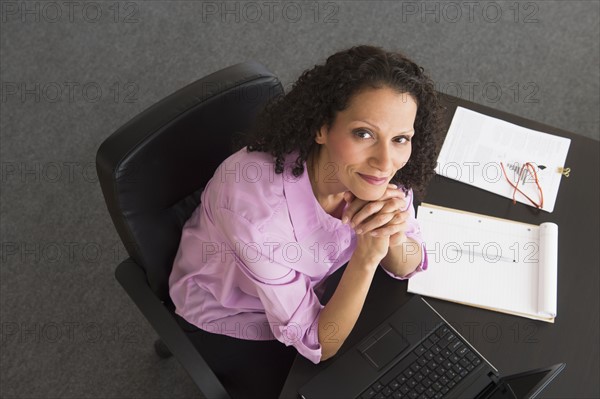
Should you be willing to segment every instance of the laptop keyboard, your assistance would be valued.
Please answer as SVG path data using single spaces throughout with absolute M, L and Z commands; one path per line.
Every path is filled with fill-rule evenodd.
M 481 357 L 475 352 L 471 351 L 455 333 L 445 324 L 441 324 L 407 356 L 406 356 L 377 382 L 372 385 L 358 397 L 362 399 L 405 398 L 415 399 L 420 398 L 443 398 L 456 385 L 473 371 L 482 361 Z

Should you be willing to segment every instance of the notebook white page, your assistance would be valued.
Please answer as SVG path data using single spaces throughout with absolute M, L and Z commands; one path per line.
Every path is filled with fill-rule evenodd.
M 513 182 L 517 182 L 521 166 L 528 162 L 534 164 L 538 179 L 543 191 L 543 210 L 553 212 L 562 175 L 557 169 L 564 166 L 571 140 L 566 138 L 529 129 L 458 106 L 438 158 L 437 174 L 466 183 L 508 198 L 512 199 L 514 190 L 507 181 L 499 162 L 503 162 L 507 175 Z M 535 201 L 539 200 L 539 192 L 532 174 L 524 172 L 518 187 Z M 519 202 L 532 206 L 534 205 L 518 192 L 515 199 Z
M 418 209 L 417 216 L 428 256 L 428 269 L 412 277 L 407 285 L 409 292 L 453 301 L 552 322 L 556 314 L 557 247 L 558 227 L 553 223 L 547 223 L 537 226 L 423 204 Z

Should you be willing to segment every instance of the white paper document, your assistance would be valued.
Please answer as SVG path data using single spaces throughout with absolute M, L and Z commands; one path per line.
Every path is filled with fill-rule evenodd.
M 428 269 L 411 277 L 408 284 L 408 292 L 437 298 L 534 319 L 553 322 L 557 311 L 558 226 L 553 223 L 543 223 L 539 226 L 527 224 L 430 205 L 422 204 L 418 209 L 417 216 L 428 257 Z
M 571 140 L 566 138 L 529 129 L 458 106 L 438 158 L 437 173 L 443 176 L 460 181 L 511 199 L 515 198 L 517 202 L 533 206 L 543 203 L 541 209 L 551 213 L 554 208 L 562 175 L 559 169 L 564 167 Z M 526 163 L 530 163 L 535 174 L 529 168 L 521 169 Z M 508 179 L 523 193 L 515 192 Z

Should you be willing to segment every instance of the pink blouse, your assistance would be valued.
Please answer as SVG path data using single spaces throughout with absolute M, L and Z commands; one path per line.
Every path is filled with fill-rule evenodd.
M 218 168 L 201 195 L 201 202 L 184 225 L 180 244 L 169 280 L 170 294 L 178 314 L 189 322 L 206 331 L 249 340 L 265 340 L 276 339 L 287 345 L 293 345 L 300 353 L 314 363 L 320 362 L 321 348 L 318 338 L 318 317 L 323 306 L 318 297 L 325 286 L 319 284 L 350 260 L 356 245 L 356 237 L 352 228 L 326 213 L 314 197 L 307 172 L 295 178 L 287 166 L 282 174 L 274 173 L 274 158 L 265 152 L 248 152 L 244 148 L 226 159 Z M 404 279 L 427 268 L 427 257 L 415 216 L 412 191 L 408 194 L 410 215 L 407 236 L 417 241 L 423 249 L 423 261 L 413 273 L 402 278 L 385 271 L 395 278 Z M 294 161 L 296 156 L 287 156 L 286 165 Z

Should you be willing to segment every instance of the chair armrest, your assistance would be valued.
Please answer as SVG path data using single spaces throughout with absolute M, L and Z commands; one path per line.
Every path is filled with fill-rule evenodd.
M 225 398 L 230 399 L 230 396 L 209 366 L 166 307 L 158 298 L 150 288 L 144 271 L 133 259 L 129 258 L 118 265 L 115 274 L 117 280 L 138 307 L 167 346 L 184 368 L 198 387 L 207 398 Z

